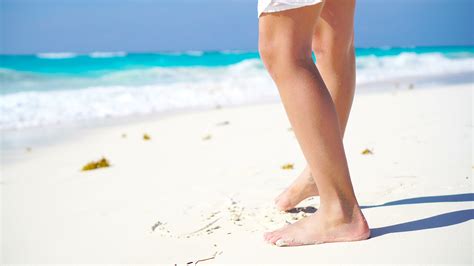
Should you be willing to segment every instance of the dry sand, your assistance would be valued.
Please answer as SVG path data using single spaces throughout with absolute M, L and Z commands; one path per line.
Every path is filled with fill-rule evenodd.
M 24 148 L 15 160 L 6 160 L 1 164 L 2 234 L 2 262 L 9 263 L 184 263 L 213 258 L 199 264 L 226 263 L 423 263 L 472 264 L 474 203 L 472 180 L 473 165 L 472 158 L 472 88 L 472 84 L 422 89 L 402 88 L 394 91 L 356 95 L 344 142 L 356 193 L 372 231 L 372 237 L 365 241 L 290 248 L 280 248 L 264 243 L 262 233 L 315 212 L 319 205 L 318 197 L 300 203 L 304 210 L 296 213 L 280 213 L 273 207 L 273 200 L 306 165 L 281 104 L 269 104 L 204 111 L 133 123 L 82 130 L 77 136 L 52 145 Z M 83 164 L 102 157 L 109 159 L 112 167 L 84 172 L 80 171 Z M 294 164 L 294 169 L 285 170 L 280 167 L 289 163 Z M 367 147 L 373 154 L 360 154 Z M 151 136 L 150 140 L 143 140 L 144 132 Z

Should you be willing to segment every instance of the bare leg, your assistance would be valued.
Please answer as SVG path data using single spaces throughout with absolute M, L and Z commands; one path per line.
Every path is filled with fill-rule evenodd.
M 355 0 L 349 0 L 347 1 L 326 1 L 322 10 L 320 18 L 317 20 L 315 30 L 313 34 L 312 47 L 317 59 L 317 66 L 330 93 L 336 108 L 342 138 L 344 134 L 348 120 L 354 96 L 355 88 L 355 73 L 354 29 L 354 22 Z M 307 165 L 301 174 L 294 180 L 292 184 L 275 199 L 275 203 L 278 209 L 285 211 L 293 208 L 303 200 L 311 196 L 315 196 L 319 195 L 318 189 L 313 180 L 309 166 Z
M 276 231 L 265 234 L 265 239 L 271 243 L 283 245 L 297 245 L 341 241 L 353 241 L 369 238 L 370 230 L 357 202 L 351 182 L 340 131 L 338 118 L 334 104 L 323 80 L 311 57 L 312 43 L 312 38 L 317 19 L 321 12 L 322 4 L 274 13 L 265 14 L 260 17 L 259 26 L 259 50 L 264 64 L 278 87 L 283 104 L 300 146 L 312 172 L 321 197 L 321 204 L 318 212 L 295 223 Z

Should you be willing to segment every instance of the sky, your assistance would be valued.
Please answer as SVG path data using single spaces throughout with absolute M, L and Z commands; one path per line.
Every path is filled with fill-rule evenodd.
M 0 54 L 28 54 L 44 52 L 67 52 L 86 53 L 98 51 L 156 52 L 200 50 L 256 50 L 258 41 L 257 0 L 0 0 Z M 474 31 L 473 26 L 474 0 L 357 0 L 355 21 L 356 47 L 374 47 L 474 45 Z

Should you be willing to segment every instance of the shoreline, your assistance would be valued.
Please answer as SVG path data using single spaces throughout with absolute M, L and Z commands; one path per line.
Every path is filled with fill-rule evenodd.
M 40 148 L 70 140 L 90 131 L 123 126 L 150 122 L 170 117 L 221 109 L 231 109 L 245 107 L 280 103 L 280 98 L 241 104 L 232 104 L 223 106 L 186 108 L 175 110 L 169 110 L 155 113 L 143 114 L 137 114 L 99 119 L 94 119 L 82 121 L 68 121 L 63 123 L 16 129 L 12 129 L 0 130 L 0 147 L 1 145 L 0 158 L 2 164 L 11 162 L 17 159 L 21 159 L 21 155 L 25 150 L 34 148 Z M 387 80 L 382 82 L 374 82 L 368 83 L 358 86 L 355 93 L 356 97 L 368 94 L 376 94 L 395 93 L 415 89 L 431 90 L 446 86 L 453 87 L 465 85 L 465 86 L 474 85 L 474 80 L 470 72 L 453 75 L 452 73 L 444 76 L 409 77 L 402 79 Z M 429 78 L 437 78 L 432 80 Z
M 1 122 L 1 133 L 7 133 L 14 131 L 31 128 L 53 127 L 59 124 L 65 125 L 84 124 L 108 124 L 110 120 L 125 121 L 163 114 L 187 112 L 195 110 L 202 110 L 211 109 L 217 106 L 237 106 L 279 101 L 278 90 L 267 75 L 261 72 L 259 78 L 255 76 L 244 84 L 237 86 L 216 83 L 202 84 L 199 90 L 191 89 L 184 89 L 190 84 L 163 86 L 158 84 L 156 87 L 138 86 L 144 97 L 135 96 L 134 86 L 116 87 L 108 87 L 94 86 L 81 89 L 40 91 L 36 90 L 2 94 L 2 107 L 6 113 L 11 112 L 12 118 L 4 117 Z M 474 70 L 456 73 L 413 75 L 407 74 L 402 77 L 385 77 L 381 80 L 380 73 L 373 73 L 374 80 L 368 79 L 369 75 L 365 74 L 357 85 L 356 93 L 380 93 L 380 91 L 391 91 L 415 86 L 419 89 L 440 86 L 473 83 Z M 31 100 L 36 109 L 26 108 L 24 102 Z M 56 104 L 49 103 L 48 97 L 58 97 Z M 206 100 L 194 102 L 194 97 L 201 97 Z M 143 101 L 143 108 L 137 108 L 137 104 Z M 81 99 L 71 101 L 66 96 Z M 69 113 L 69 104 L 73 105 L 71 113 Z M 123 111 L 119 108 L 124 102 Z M 65 111 L 66 115 L 59 115 Z M 92 104 L 95 107 L 86 107 Z M 238 76 L 239 80 L 245 78 Z

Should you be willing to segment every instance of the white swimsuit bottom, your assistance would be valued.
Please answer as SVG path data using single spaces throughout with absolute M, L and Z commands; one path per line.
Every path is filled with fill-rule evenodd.
M 258 0 L 258 17 L 260 17 L 262 13 L 266 13 L 282 11 L 301 7 L 315 4 L 320 3 L 323 1 L 321 0 Z

